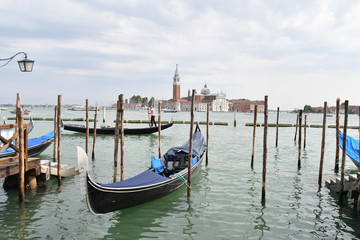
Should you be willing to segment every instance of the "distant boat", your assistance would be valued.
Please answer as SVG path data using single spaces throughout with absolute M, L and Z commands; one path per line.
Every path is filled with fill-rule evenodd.
M 3 111 L 8 110 L 8 108 L 2 107 L 0 107 L 0 110 L 5 110 Z
M 30 111 L 25 109 L 24 111 L 24 115 L 28 115 L 32 112 Z M 16 110 L 11 110 L 13 111 L 9 111 L 11 112 L 9 113 L 16 114 Z
M 82 105 L 75 105 L 77 106 L 73 106 L 67 110 L 76 111 L 86 111 L 86 107 Z M 94 107 L 89 107 L 89 111 L 94 111 L 97 109 Z
M 124 128 L 124 134 L 127 135 L 134 135 L 149 134 L 154 133 L 158 131 L 158 127 L 147 127 L 145 128 Z M 86 133 L 86 128 L 84 125 L 74 124 L 65 124 L 64 127 L 65 130 L 73 131 L 77 132 Z M 97 134 L 109 134 L 114 135 L 115 133 L 115 128 L 113 127 L 103 127 L 101 128 L 97 128 L 96 131 Z M 169 122 L 171 123 L 161 125 L 161 130 L 167 129 L 173 125 L 173 122 Z M 89 128 L 89 133 L 93 135 L 94 130 L 93 128 Z
M 176 110 L 163 110 L 164 113 L 175 113 L 178 111 Z

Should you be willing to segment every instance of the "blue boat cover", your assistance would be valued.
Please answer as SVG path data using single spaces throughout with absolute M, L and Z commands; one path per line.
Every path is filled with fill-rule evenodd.
M 357 140 L 351 137 L 352 136 L 347 136 L 346 141 L 346 155 L 347 155 L 354 161 L 358 163 L 360 163 L 360 159 L 359 144 L 359 140 Z M 343 148 L 343 138 L 344 136 L 342 132 L 341 131 L 339 135 L 340 141 L 340 146 L 342 150 Z
M 49 133 L 37 138 L 32 138 L 28 139 L 28 148 L 41 144 L 46 141 L 53 138 L 54 136 L 54 131 L 49 132 Z M 10 148 L 5 149 L 2 153 L 7 153 L 14 152 L 14 149 Z M 16 142 L 12 143 L 15 144 L 15 143 Z
M 201 132 L 202 131 L 195 131 L 193 135 L 193 142 L 192 157 L 196 157 L 199 159 L 204 152 L 205 150 L 205 140 Z M 189 153 L 189 139 L 186 143 L 179 147 L 173 147 L 168 150 L 165 154 L 164 156 L 167 158 L 173 156 L 178 152 L 182 152 Z
M 134 187 L 145 186 L 162 182 L 169 180 L 169 178 L 164 177 L 150 170 L 147 170 L 135 176 L 126 180 L 109 184 L 99 184 L 105 187 L 119 188 Z

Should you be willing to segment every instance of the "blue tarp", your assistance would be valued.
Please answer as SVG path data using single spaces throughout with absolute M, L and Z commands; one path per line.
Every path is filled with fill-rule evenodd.
M 354 162 L 357 166 L 358 166 L 356 163 L 360 164 L 360 160 L 359 145 L 359 140 L 355 139 L 350 136 L 347 136 L 346 139 L 346 155 L 348 155 Z M 339 136 L 340 140 L 340 148 L 343 149 L 343 138 L 344 136 L 342 132 L 341 131 Z
M 109 187 L 117 188 L 132 187 L 144 186 L 153 184 L 169 180 L 169 178 L 164 177 L 150 170 L 146 170 L 138 175 L 120 182 L 117 182 L 109 184 L 101 184 L 102 186 Z
M 28 148 L 38 145 L 48 140 L 53 138 L 54 136 L 54 131 L 49 132 L 49 133 L 37 138 L 32 138 L 28 139 Z M 14 152 L 14 149 L 10 148 L 5 149 L 2 153 L 5 153 Z M 15 144 L 15 142 L 12 143 Z
M 151 169 L 152 167 L 155 171 L 155 173 L 162 173 L 164 171 L 164 167 L 159 158 L 157 158 L 154 156 L 152 156 L 151 159 Z

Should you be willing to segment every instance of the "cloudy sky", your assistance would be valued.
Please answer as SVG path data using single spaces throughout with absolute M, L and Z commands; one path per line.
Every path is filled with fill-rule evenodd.
M 4 67 L 0 68 L 1 103 L 15 103 L 16 93 L 20 93 L 23 104 L 56 104 L 57 95 L 62 95 L 63 103 L 83 104 L 88 97 L 90 104 L 108 105 L 115 102 L 122 92 L 126 98 L 137 95 L 159 99 L 170 99 L 172 95 L 172 81 L 176 64 L 179 64 L 181 95 L 186 96 L 189 89 L 195 89 L 199 92 L 206 82 L 212 93 L 221 92 L 226 93 L 228 99 L 246 98 L 253 100 L 261 100 L 268 94 L 270 108 L 290 109 L 301 108 L 305 105 L 322 106 L 325 100 L 331 106 L 335 105 L 336 99 L 349 100 L 350 105 L 360 105 L 360 0 L 226 0 L 70 0 L 2 0 L 0 6 L 0 59 L 8 58 L 20 51 L 26 52 L 29 59 L 35 60 L 34 70 L 30 73 L 22 73 L 18 70 L 17 61 L 23 59 L 20 55 Z

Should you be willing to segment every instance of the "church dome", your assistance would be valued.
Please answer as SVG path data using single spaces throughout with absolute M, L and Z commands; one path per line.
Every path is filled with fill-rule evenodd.
M 210 94 L 210 90 L 211 89 L 207 88 L 207 83 L 206 85 L 205 83 L 204 88 L 202 88 L 201 93 L 203 95 L 209 95 Z

